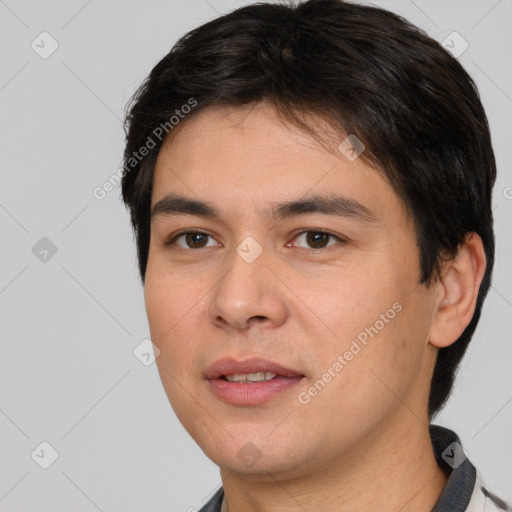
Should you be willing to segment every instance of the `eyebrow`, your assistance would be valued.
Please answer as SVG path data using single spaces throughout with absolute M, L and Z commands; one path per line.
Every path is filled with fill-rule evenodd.
M 312 213 L 317 213 L 354 219 L 365 222 L 377 222 L 377 217 L 373 212 L 361 203 L 353 199 L 337 195 L 331 194 L 327 195 L 317 195 L 284 202 L 270 204 L 269 217 L 275 221 L 291 217 Z M 181 195 L 169 194 L 155 204 L 151 212 L 151 219 L 162 216 L 191 215 L 220 220 L 222 216 L 213 204 L 202 200 L 191 199 Z

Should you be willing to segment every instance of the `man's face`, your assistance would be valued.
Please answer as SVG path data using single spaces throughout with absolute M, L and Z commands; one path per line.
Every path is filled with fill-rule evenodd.
M 413 226 L 400 199 L 382 175 L 357 158 L 352 161 L 343 153 L 328 152 L 298 129 L 283 125 L 270 105 L 260 105 L 252 109 L 210 108 L 187 120 L 162 148 L 155 168 L 152 207 L 170 195 L 208 203 L 219 217 L 207 216 L 175 204 L 161 204 L 152 219 L 149 257 L 145 281 L 145 299 L 152 341 L 162 351 L 156 361 L 166 393 L 180 421 L 206 454 L 218 465 L 247 473 L 297 474 L 324 467 L 330 461 L 347 459 L 397 428 L 418 427 L 418 417 L 426 419 L 426 401 L 436 350 L 427 342 L 436 303 L 433 291 L 420 284 L 419 256 Z M 224 365 L 211 373 L 213 363 L 227 358 L 241 363 L 255 357 L 290 368 L 295 377 L 277 372 L 277 378 L 262 382 L 231 382 L 234 377 L 215 374 L 233 371 Z M 342 197 L 337 209 L 322 210 L 309 199 Z M 304 207 L 278 208 L 281 203 L 308 202 Z M 336 149 L 345 136 L 332 143 Z

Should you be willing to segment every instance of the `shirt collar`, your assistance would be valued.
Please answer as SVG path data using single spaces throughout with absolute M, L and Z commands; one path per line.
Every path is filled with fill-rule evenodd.
M 467 510 L 475 486 L 476 478 L 476 470 L 463 451 L 459 437 L 452 431 L 444 427 L 433 425 L 429 425 L 430 435 L 437 463 L 443 470 L 448 477 L 446 484 L 432 512 L 463 512 Z

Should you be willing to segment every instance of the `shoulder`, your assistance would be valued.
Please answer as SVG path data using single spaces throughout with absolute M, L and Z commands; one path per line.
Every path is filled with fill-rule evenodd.
M 489 490 L 483 481 L 480 474 L 477 471 L 477 474 L 474 488 L 469 505 L 468 504 L 467 512 L 504 512 L 502 511 L 512 512 L 512 506 L 501 499 Z

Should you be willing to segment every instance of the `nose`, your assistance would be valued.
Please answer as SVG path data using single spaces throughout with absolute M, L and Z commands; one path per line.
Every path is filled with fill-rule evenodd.
M 210 320 L 218 327 L 230 330 L 246 330 L 252 325 L 258 324 L 276 327 L 284 323 L 288 314 L 288 309 L 285 294 L 285 289 L 275 275 L 275 264 L 270 270 L 271 256 L 264 251 L 254 261 L 246 260 L 234 250 L 226 262 L 227 269 L 214 288 L 209 306 L 209 312 Z

